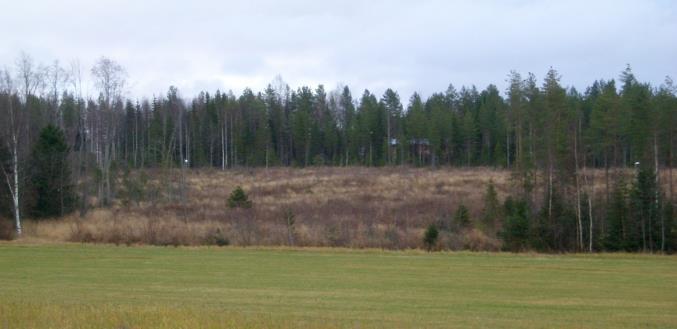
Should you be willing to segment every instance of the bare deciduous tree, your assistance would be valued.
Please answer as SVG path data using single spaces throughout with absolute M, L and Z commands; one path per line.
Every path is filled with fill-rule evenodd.
M 99 200 L 102 205 L 109 205 L 112 196 L 111 177 L 111 166 L 115 158 L 116 135 L 117 131 L 116 126 L 116 117 L 117 109 L 122 107 L 122 101 L 120 98 L 125 85 L 126 72 L 122 66 L 116 62 L 106 57 L 101 57 L 91 70 L 95 85 L 100 90 L 100 106 L 98 115 L 96 115 L 97 123 L 93 126 L 97 130 L 92 132 L 95 137 L 97 160 L 102 175 L 99 184 Z
M 45 69 L 37 66 L 34 62 L 32 57 L 26 53 L 22 52 L 16 62 L 18 79 L 20 83 L 21 92 L 25 101 L 30 95 L 34 95 L 41 88 L 44 81 L 44 73 Z
M 63 117 L 59 107 L 59 94 L 67 83 L 69 79 L 67 71 L 61 67 L 58 60 L 55 60 L 50 66 L 45 69 L 44 74 L 45 80 L 48 85 L 49 91 L 48 99 L 50 104 L 51 112 L 50 111 L 51 121 L 56 123 L 59 127 L 63 129 Z
M 91 70 L 92 75 L 94 79 L 95 85 L 99 90 L 103 96 L 106 103 L 109 107 L 112 100 L 114 100 L 120 96 L 125 86 L 127 73 L 121 65 L 110 59 L 105 57 L 101 57 Z

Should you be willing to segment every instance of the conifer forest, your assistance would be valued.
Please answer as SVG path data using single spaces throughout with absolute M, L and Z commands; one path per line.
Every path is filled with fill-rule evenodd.
M 454 168 L 504 171 L 509 177 L 503 198 L 497 198 L 494 185 L 481 186 L 486 193 L 478 212 L 469 216 L 466 208 L 449 215 L 455 227 L 474 226 L 500 241 L 501 250 L 671 252 L 677 249 L 673 169 L 677 147 L 677 88 L 669 77 L 660 85 L 652 85 L 635 76 L 630 66 L 619 68 L 619 76 L 596 80 L 581 90 L 565 85 L 566 73 L 551 68 L 544 77 L 513 71 L 495 80 L 507 79 L 507 88 L 448 85 L 447 89 L 424 97 L 419 94 L 403 95 L 389 88 L 382 95 L 343 86 L 289 86 L 279 75 L 263 90 L 244 89 L 239 95 L 227 90 L 210 90 L 187 96 L 171 85 L 164 94 L 131 99 L 125 68 L 113 59 L 101 57 L 92 68 L 39 63 L 25 53 L 0 71 L 0 166 L 2 170 L 1 220 L 20 236 L 23 221 L 82 215 L 94 209 L 114 207 L 123 201 L 141 198 L 144 188 L 140 173 L 262 170 L 286 167 L 295 168 L 343 167 L 350 168 Z M 94 82 L 96 93 L 83 95 L 81 80 L 86 77 Z M 435 230 L 444 230 L 444 225 L 432 221 Z M 493 229 L 484 229 L 489 220 Z

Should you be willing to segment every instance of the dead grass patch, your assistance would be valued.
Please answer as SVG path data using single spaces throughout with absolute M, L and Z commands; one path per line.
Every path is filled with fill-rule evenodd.
M 152 170 L 147 171 L 149 184 L 147 198 L 138 202 L 118 203 L 109 209 L 94 209 L 81 218 L 73 216 L 52 220 L 26 222 L 23 239 L 35 241 L 70 241 L 124 244 L 185 245 L 220 244 L 225 243 L 239 245 L 287 245 L 289 241 L 285 212 L 289 209 L 295 216 L 294 244 L 300 246 L 317 246 L 400 249 L 421 247 L 422 232 L 426 226 L 443 218 L 450 218 L 461 203 L 468 207 L 474 227 L 479 228 L 485 190 L 490 180 L 494 183 L 501 203 L 514 189 L 509 171 L 489 168 L 442 168 L 438 169 L 405 167 L 373 168 L 359 167 L 317 167 L 299 169 L 287 168 L 218 170 L 212 169 L 185 171 L 185 195 L 182 199 L 161 190 L 162 184 L 179 184 L 179 172 Z M 442 237 L 440 244 L 445 249 L 497 250 L 501 246 L 494 233 L 474 229 Z M 253 209 L 228 209 L 227 198 L 235 186 L 242 186 L 253 203 Z M 604 170 L 590 170 L 596 195 L 602 196 L 606 190 Z M 609 172 L 627 176 L 630 183 L 633 170 Z M 164 187 L 168 192 L 177 189 Z

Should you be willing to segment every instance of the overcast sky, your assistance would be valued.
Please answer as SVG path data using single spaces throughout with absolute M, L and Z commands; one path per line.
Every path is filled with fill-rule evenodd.
M 474 84 L 480 89 L 493 82 L 503 92 L 508 71 L 534 72 L 540 80 L 551 65 L 559 71 L 564 85 L 584 88 L 597 78 L 616 78 L 629 62 L 639 80 L 661 85 L 666 75 L 677 78 L 677 1 L 622 0 L 594 1 L 419 1 L 327 1 L 309 0 L 287 1 L 140 1 L 64 0 L 58 1 L 0 0 L 0 20 L 3 30 L 0 34 L 0 64 L 12 68 L 20 51 L 24 51 L 45 64 L 57 59 L 65 64 L 78 58 L 87 73 L 94 61 L 102 55 L 112 58 L 125 67 L 129 74 L 129 96 L 136 97 L 165 93 L 169 85 L 176 85 L 184 96 L 192 96 L 201 90 L 232 90 L 238 94 L 245 86 L 260 91 L 278 74 L 293 87 L 322 84 L 330 90 L 340 83 L 349 85 L 357 97 L 366 88 L 380 95 L 388 87 L 398 90 L 404 103 L 417 90 L 425 96 L 445 90 L 450 82 L 457 87 Z

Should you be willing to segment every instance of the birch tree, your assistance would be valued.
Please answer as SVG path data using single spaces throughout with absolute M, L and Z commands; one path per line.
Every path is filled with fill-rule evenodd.
M 22 191 L 21 183 L 23 178 L 20 166 L 21 158 L 23 154 L 22 149 L 27 130 L 24 125 L 26 116 L 25 111 L 21 111 L 21 106 L 14 88 L 13 82 L 9 73 L 6 69 L 0 72 L 0 114 L 4 119 L 0 121 L 0 138 L 6 143 L 6 147 L 10 155 L 10 160 L 8 165 L 2 164 L 1 168 L 5 184 L 10 192 L 15 222 L 16 231 L 18 235 L 22 235 L 22 227 L 21 202 L 20 198 Z

